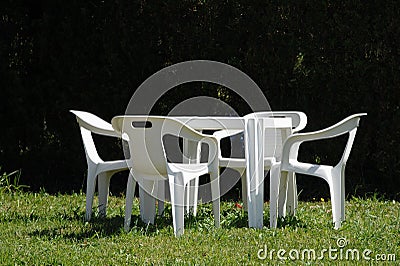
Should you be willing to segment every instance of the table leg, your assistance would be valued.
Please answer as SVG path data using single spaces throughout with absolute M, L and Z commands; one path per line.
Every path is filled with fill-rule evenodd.
M 248 187 L 248 211 L 249 227 L 258 228 L 262 228 L 263 226 L 264 181 L 264 152 L 262 143 L 264 138 L 263 121 L 262 119 L 247 119 L 245 127 L 246 149 L 246 176 Z

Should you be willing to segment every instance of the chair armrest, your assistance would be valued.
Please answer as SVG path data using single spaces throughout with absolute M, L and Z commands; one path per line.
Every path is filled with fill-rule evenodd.
M 220 130 L 213 133 L 213 136 L 219 141 L 224 138 L 233 136 L 243 132 L 243 130 Z
M 98 117 L 97 116 L 87 112 L 72 110 L 69 111 L 74 114 L 80 126 L 96 134 L 114 137 L 120 137 L 120 133 L 114 131 L 114 130 L 111 124 Z
M 295 112 L 295 113 L 298 117 L 299 121 L 297 126 L 291 130 L 293 131 L 291 132 L 295 133 L 302 130 L 306 127 L 307 123 L 307 117 L 305 113 L 301 112 Z
M 216 149 L 217 149 L 218 158 L 221 159 L 222 159 L 221 148 L 221 140 L 224 138 L 233 136 L 245 132 L 242 130 L 232 130 L 226 129 L 224 130 L 220 130 L 213 133 L 213 137 L 215 137 L 217 141 L 216 143 L 217 147 Z
M 169 121 L 177 124 L 177 126 L 173 128 L 179 128 L 179 132 L 174 132 L 176 131 L 167 132 L 176 136 L 184 138 L 192 141 L 199 142 L 203 142 L 207 143 L 211 141 L 212 143 L 216 143 L 217 142 L 217 138 L 212 135 L 203 134 L 189 126 L 173 118 L 167 117 L 169 118 L 165 118 L 166 121 Z
M 211 171 L 217 173 L 218 169 L 218 160 L 220 151 L 218 146 L 218 142 L 217 138 L 212 135 L 203 134 L 189 126 L 183 123 L 176 119 L 170 117 L 164 118 L 166 122 L 174 124 L 169 131 L 163 133 L 174 135 L 188 140 L 193 141 L 200 143 L 205 143 L 209 146 L 209 151 L 208 160 L 210 164 L 209 167 L 213 170 Z M 179 131 L 176 130 L 179 129 Z
M 298 152 L 300 145 L 302 142 L 332 138 L 345 134 L 358 127 L 359 123 L 360 117 L 366 115 L 366 113 L 362 113 L 358 114 L 355 114 L 348 117 L 334 125 L 324 129 L 317 131 L 305 133 L 297 133 L 292 135 L 288 137 L 284 143 L 282 153 L 282 164 L 288 164 L 290 159 L 297 159 Z

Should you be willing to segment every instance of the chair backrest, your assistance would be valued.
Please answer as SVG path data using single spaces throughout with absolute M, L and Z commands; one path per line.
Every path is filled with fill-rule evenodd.
M 338 127 L 342 128 L 344 133 L 340 134 L 340 135 L 344 134 L 348 132 L 349 134 L 348 140 L 345 147 L 343 154 L 339 163 L 345 165 L 349 157 L 354 141 L 361 116 L 367 115 L 365 114 L 358 114 L 349 117 L 342 121 L 342 124 Z M 337 123 L 340 124 L 341 122 Z
M 88 163 L 98 163 L 103 162 L 98 153 L 93 140 L 92 133 L 108 136 L 115 137 L 121 136 L 114 131 L 111 124 L 96 116 L 90 113 L 82 111 L 71 110 L 69 111 L 75 115 L 80 128 L 82 139 L 84 146 L 86 157 Z
M 121 135 L 114 131 L 111 124 L 107 122 L 95 115 L 87 112 L 82 111 L 70 110 L 70 112 L 74 114 L 80 126 L 88 130 L 93 133 L 101 135 L 117 137 L 121 137 L 119 136 Z
M 278 161 L 281 160 L 283 142 L 288 136 L 290 134 L 298 131 L 304 129 L 307 123 L 307 117 L 304 112 L 290 111 L 266 111 L 264 112 L 257 112 L 246 115 L 244 118 L 250 118 L 254 117 L 263 118 L 274 117 L 291 118 L 292 122 L 292 131 L 287 134 L 283 134 L 282 130 L 280 130 L 269 128 L 265 129 L 264 134 L 264 157 L 275 157 Z
M 133 165 L 128 165 L 132 168 L 134 172 L 144 175 L 152 176 L 167 175 L 167 159 L 163 141 L 163 137 L 166 135 L 180 136 L 184 138 L 194 139 L 201 139 L 201 134 L 196 132 L 182 123 L 172 118 L 155 116 L 117 116 L 112 119 L 112 124 L 115 130 L 122 132 L 123 138 L 128 141 L 131 158 L 134 162 Z
M 114 117 L 112 120 L 112 124 L 116 129 L 120 129 L 124 139 L 128 141 L 130 156 L 134 163 L 128 163 L 129 167 L 131 167 L 135 173 L 138 173 L 151 176 L 166 175 L 167 173 L 167 161 L 162 140 L 163 136 L 162 132 L 165 119 L 160 117 L 140 116 L 123 116 L 121 117 Z
M 300 131 L 306 127 L 307 123 L 307 117 L 305 113 L 297 111 L 265 111 L 263 112 L 257 112 L 246 115 L 245 117 L 250 117 L 254 116 L 261 117 L 288 117 L 292 119 L 292 133 L 294 133 Z

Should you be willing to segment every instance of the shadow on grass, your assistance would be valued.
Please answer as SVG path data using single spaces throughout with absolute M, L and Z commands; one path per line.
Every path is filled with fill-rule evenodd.
M 139 215 L 132 215 L 131 226 L 131 231 L 140 231 L 147 234 L 158 233 L 159 230 L 167 228 L 173 233 L 172 223 L 173 225 L 172 212 L 172 208 L 170 204 L 165 204 L 165 208 L 163 213 L 161 216 L 157 216 L 154 225 L 150 224 L 144 224 L 141 220 Z M 237 204 L 233 202 L 226 204 L 222 204 L 220 212 L 221 220 L 221 227 L 226 229 L 235 228 L 243 228 L 248 226 L 247 211 L 245 211 L 241 208 L 236 208 Z M 185 229 L 193 229 L 195 230 L 210 229 L 214 228 L 214 217 L 212 209 L 212 204 L 203 204 L 198 206 L 196 216 L 191 212 L 185 215 Z
M 76 240 L 78 241 L 90 238 L 97 238 L 110 236 L 120 234 L 123 222 L 123 218 L 118 216 L 114 217 L 106 218 L 94 218 L 89 222 L 84 222 L 82 217 L 80 220 L 75 222 L 77 223 L 65 224 L 53 228 L 37 229 L 35 230 L 28 235 L 41 238 L 50 239 L 65 239 Z
M 94 238 L 100 238 L 123 234 L 124 232 L 124 218 L 120 215 L 109 217 L 99 217 L 94 215 L 89 222 L 84 222 L 84 212 L 73 212 L 68 214 L 63 213 L 50 217 L 37 217 L 36 221 L 40 222 L 38 227 L 43 227 L 28 233 L 32 237 L 37 237 L 49 240 L 54 239 L 67 239 L 75 241 L 81 241 Z M 161 228 L 165 228 L 172 225 L 171 213 L 166 212 L 166 215 L 161 216 L 157 216 L 154 225 L 143 223 L 139 215 L 132 215 L 131 222 L 131 230 L 138 234 L 150 235 L 158 232 Z M 55 223 L 60 225 L 51 227 L 48 225 L 49 221 L 54 224 Z M 47 221 L 47 225 L 42 223 Z
M 68 239 L 74 241 L 84 242 L 89 239 L 99 238 L 103 238 L 116 235 L 125 234 L 124 229 L 124 218 L 120 215 L 109 217 L 100 217 L 94 216 L 90 222 L 83 221 L 84 213 L 80 211 L 74 211 L 70 213 L 59 213 L 56 219 L 50 219 L 60 225 L 51 227 L 44 225 L 45 228 L 36 229 L 29 234 L 30 236 L 42 238 L 50 240 L 57 239 Z M 131 217 L 130 234 L 139 235 L 154 236 L 167 233 L 173 235 L 172 220 L 172 209 L 170 204 L 166 204 L 163 215 L 157 215 L 154 224 L 147 224 L 141 221 L 140 214 L 133 214 Z M 221 228 L 225 229 L 248 228 L 248 216 L 246 211 L 236 203 L 232 203 L 224 204 L 221 209 Z M 190 214 L 185 215 L 185 229 L 201 231 L 205 229 L 208 230 L 214 228 L 214 218 L 211 204 L 205 204 L 198 207 L 197 216 Z M 278 228 L 283 228 L 290 227 L 294 228 L 298 227 L 305 228 L 306 224 L 294 216 L 288 216 L 278 220 Z M 264 217 L 264 224 L 269 224 L 269 212 L 266 211 Z

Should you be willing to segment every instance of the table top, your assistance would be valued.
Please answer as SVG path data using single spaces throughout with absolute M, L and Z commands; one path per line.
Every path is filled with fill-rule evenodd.
M 285 117 L 269 117 L 247 118 L 239 117 L 217 116 L 207 116 L 203 117 L 197 116 L 164 116 L 167 118 L 172 118 L 177 120 L 194 129 L 199 130 L 220 130 L 224 129 L 233 130 L 244 130 L 245 126 L 245 120 L 247 119 L 248 121 L 263 120 L 263 128 L 274 128 L 278 129 L 280 128 L 284 129 L 292 127 L 292 123 L 291 118 Z M 126 115 L 125 117 L 145 117 L 142 115 Z M 162 116 L 154 116 L 157 117 L 164 117 Z M 125 116 L 117 116 L 119 117 L 123 117 Z
M 191 116 L 193 117 L 185 116 L 176 116 L 171 118 L 173 118 L 195 129 L 210 130 L 228 129 L 233 130 L 243 130 L 245 126 L 245 118 L 241 117 L 233 117 L 215 116 L 199 117 Z M 259 120 L 263 119 L 263 124 L 264 128 L 287 128 L 292 127 L 292 123 L 291 118 L 283 117 L 267 117 L 265 118 L 256 118 Z M 249 120 L 255 120 L 255 118 L 246 118 Z

